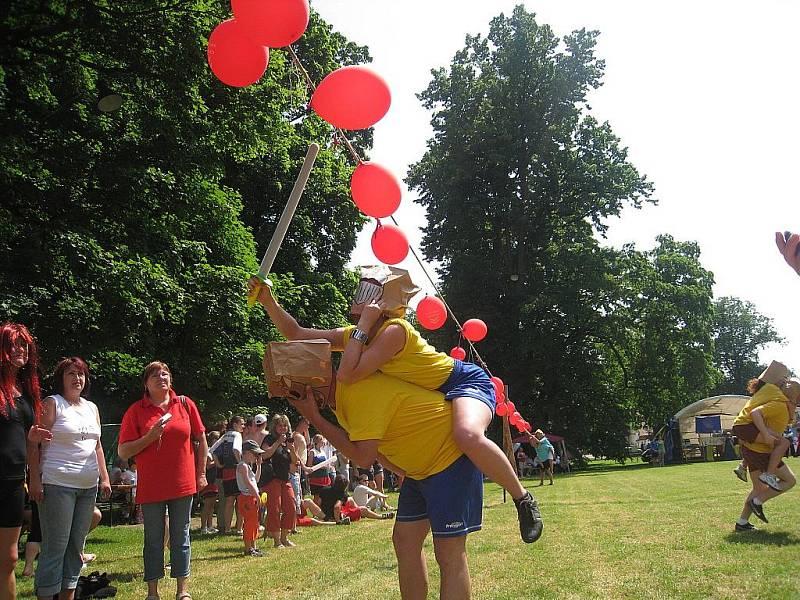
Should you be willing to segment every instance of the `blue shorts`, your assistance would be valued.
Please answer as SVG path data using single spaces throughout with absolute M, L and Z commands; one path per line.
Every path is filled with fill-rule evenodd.
M 489 377 L 483 369 L 472 363 L 454 360 L 454 368 L 446 382 L 437 389 L 445 395 L 445 400 L 451 401 L 456 398 L 463 397 L 468 397 L 476 399 L 487 405 L 494 415 L 496 403 L 495 389 Z
M 433 537 L 449 537 L 462 536 L 481 529 L 483 496 L 483 475 L 466 456 L 464 454 L 443 471 L 421 480 L 405 477 L 400 492 L 396 520 L 402 522 L 411 522 L 425 519 L 429 520 Z

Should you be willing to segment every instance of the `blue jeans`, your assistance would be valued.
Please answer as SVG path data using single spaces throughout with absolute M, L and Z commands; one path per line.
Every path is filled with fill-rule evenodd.
M 301 514 L 301 505 L 303 496 L 302 493 L 299 473 L 291 473 L 289 480 L 291 484 L 294 491 L 295 497 L 295 507 L 297 515 Z
M 35 576 L 35 587 L 37 596 L 52 596 L 63 590 L 75 589 L 83 563 L 81 556 L 92 519 L 97 492 L 97 486 L 84 489 L 45 484 L 43 501 L 38 505 L 42 535 L 41 550 Z
M 189 576 L 190 568 L 191 550 L 189 533 L 193 495 L 183 497 L 159 502 L 142 504 L 142 511 L 144 522 L 144 547 L 143 551 L 144 567 L 144 581 L 151 581 L 163 578 L 165 573 L 164 566 L 164 546 L 165 522 L 167 511 L 169 515 L 171 577 L 176 578 Z

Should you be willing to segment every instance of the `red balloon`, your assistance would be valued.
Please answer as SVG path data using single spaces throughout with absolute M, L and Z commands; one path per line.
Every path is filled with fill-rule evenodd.
M 458 346 L 451 349 L 450 353 L 449 353 L 451 357 L 457 360 L 461 360 L 463 361 L 466 357 L 466 351 L 462 347 Z
M 507 403 L 503 402 L 504 403 L 497 403 L 495 411 L 498 416 L 502 417 L 508 414 L 508 407 Z
M 516 426 L 521 420 L 522 419 L 521 415 L 517 412 L 513 412 L 509 418 L 511 424 Z
M 236 20 L 230 19 L 219 24 L 209 36 L 207 53 L 208 63 L 213 73 L 225 84 L 236 87 L 243 87 L 258 81 L 264 73 L 267 67 L 269 59 L 269 49 L 253 42 L 244 34 Z
M 249 38 L 257 44 L 277 48 L 286 46 L 298 40 L 305 31 L 308 25 L 310 12 L 308 0 L 231 0 L 231 5 L 234 16 L 241 25 L 242 29 Z
M 507 401 L 506 404 L 508 405 L 509 411 L 509 415 L 514 414 L 512 413 L 516 412 L 516 408 L 513 402 L 509 401 Z
M 377 218 L 387 217 L 396 211 L 401 201 L 401 191 L 400 184 L 392 173 L 385 168 L 377 164 L 369 162 L 361 162 L 354 171 L 351 180 L 351 191 L 354 202 L 363 213 L 369 216 Z
M 524 420 L 519 420 L 515 425 L 515 426 L 519 432 L 525 431 L 526 429 Z
M 504 393 L 501 393 L 496 395 L 496 403 L 502 403 L 506 401 L 506 397 L 505 397 Z
M 499 377 L 493 376 L 490 379 L 494 387 L 496 395 L 498 398 L 502 395 L 504 395 L 504 382 Z
M 382 262 L 386 264 L 393 265 L 398 263 L 405 259 L 409 251 L 409 245 L 406 236 L 397 226 L 390 224 L 383 224 L 379 222 L 377 227 L 372 236 L 371 243 L 372 249 L 376 257 Z
M 470 319 L 463 324 L 462 331 L 465 338 L 471 341 L 476 342 L 481 341 L 487 334 L 487 327 L 483 320 L 477 319 Z
M 364 66 L 346 66 L 335 71 L 326 76 L 317 88 L 312 97 L 311 106 L 321 118 L 338 128 L 352 130 L 364 129 L 372 126 L 386 114 L 391 103 L 391 96 L 388 86 L 381 76 Z
M 427 296 L 419 302 L 416 311 L 417 321 L 425 328 L 431 330 L 435 330 L 441 327 L 447 321 L 447 313 L 446 308 L 442 300 L 434 296 Z

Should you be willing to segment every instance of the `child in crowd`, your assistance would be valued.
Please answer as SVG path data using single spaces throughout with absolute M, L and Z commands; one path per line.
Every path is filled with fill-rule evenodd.
M 219 493 L 219 487 L 217 483 L 217 467 L 211 452 L 207 453 L 206 470 L 206 474 L 207 486 L 198 491 L 202 501 L 201 524 L 200 534 L 211 535 L 218 533 L 217 529 L 213 527 L 213 518 Z M 207 433 L 207 443 L 210 449 L 219 439 L 221 434 L 217 431 L 211 431 Z
M 259 533 L 259 516 L 260 498 L 257 483 L 260 476 L 262 457 L 264 452 L 254 440 L 245 440 L 242 444 L 242 460 L 236 468 L 236 480 L 240 494 L 237 499 L 237 508 L 239 513 L 243 518 L 243 525 L 244 555 L 258 557 L 263 556 L 262 552 L 254 545 Z
M 271 292 L 271 286 L 253 277 L 249 283 L 251 289 L 258 289 L 257 297 L 282 335 L 290 340 L 327 339 L 334 350 L 343 351 L 337 375 L 338 382 L 345 384 L 356 383 L 378 370 L 426 389 L 441 391 L 452 404 L 454 438 L 459 448 L 482 472 L 509 492 L 517 507 L 521 537 L 527 543 L 532 543 L 541 536 L 543 525 L 536 501 L 520 482 L 514 469 L 501 449 L 483 434 L 493 418 L 495 403 L 494 387 L 485 371 L 476 365 L 454 359 L 430 346 L 404 317 L 410 298 L 419 291 L 405 270 L 380 265 L 362 268 L 362 276 L 351 307 L 351 320 L 356 326 L 327 330 L 301 327 L 294 318 L 277 303 Z

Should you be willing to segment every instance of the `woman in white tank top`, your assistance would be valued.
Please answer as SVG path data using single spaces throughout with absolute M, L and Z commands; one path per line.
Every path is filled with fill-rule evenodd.
M 99 415 L 96 405 L 81 396 L 88 386 L 89 369 L 85 362 L 78 357 L 64 358 L 57 365 L 54 377 L 60 393 L 47 397 L 43 402 L 42 426 L 52 432 L 52 440 L 42 444 L 39 461 L 34 454 L 31 464 L 31 497 L 38 503 L 42 533 L 41 552 L 35 578 L 36 595 L 40 598 L 50 597 L 62 591 L 72 599 L 83 562 L 81 555 L 92 517 L 99 483 L 102 495 L 107 498 L 110 494 L 110 483 L 100 439 L 101 428 Z

